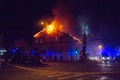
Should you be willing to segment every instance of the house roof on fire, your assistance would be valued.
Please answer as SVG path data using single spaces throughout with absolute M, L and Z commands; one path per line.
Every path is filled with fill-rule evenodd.
M 39 39 L 43 37 L 47 38 L 48 37 L 60 37 L 64 39 L 69 39 L 71 41 L 77 42 L 81 44 L 82 43 L 80 39 L 78 38 L 77 38 L 71 34 L 66 33 L 61 31 L 57 31 L 53 34 L 47 34 L 44 29 L 40 31 L 41 32 L 36 33 L 34 37 L 35 39 Z

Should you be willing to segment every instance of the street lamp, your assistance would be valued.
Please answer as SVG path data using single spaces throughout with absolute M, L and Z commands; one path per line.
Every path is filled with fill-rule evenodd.
M 44 23 L 45 22 L 41 21 L 41 25 L 44 25 Z
M 97 48 L 101 50 L 102 49 L 102 45 L 98 45 L 98 47 Z
M 101 61 L 102 53 L 101 55 L 103 48 L 104 47 L 100 44 L 97 46 L 98 52 L 99 61 Z

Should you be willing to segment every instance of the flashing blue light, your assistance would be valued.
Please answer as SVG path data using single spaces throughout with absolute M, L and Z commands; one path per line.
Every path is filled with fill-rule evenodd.
M 79 52 L 76 50 L 75 53 L 76 54 Z
M 78 51 L 76 49 L 73 54 L 75 57 L 75 55 L 79 55 Z
M 107 56 L 111 57 L 118 56 L 120 55 L 120 51 L 119 53 L 118 50 L 116 48 L 112 47 L 108 46 L 110 47 L 107 47 L 107 48 L 103 50 L 102 55 L 103 56 L 107 57 Z
M 120 54 L 117 54 L 117 56 L 120 56 Z
M 11 50 L 12 54 L 16 54 L 18 49 L 20 48 L 14 48 L 12 49 Z
M 18 51 L 16 49 L 12 49 L 12 53 L 14 54 Z
M 74 52 L 73 55 L 79 55 L 78 48 L 76 47 Z
M 32 55 L 30 56 L 34 56 L 35 54 L 35 50 L 32 50 Z
M 46 52 L 48 56 L 54 56 L 54 52 L 50 51 L 48 51 Z

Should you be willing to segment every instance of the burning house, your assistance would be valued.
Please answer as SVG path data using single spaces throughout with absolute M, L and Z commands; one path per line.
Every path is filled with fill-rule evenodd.
M 51 61 L 75 61 L 79 60 L 80 50 L 79 52 L 81 44 L 81 43 L 80 39 L 79 39 L 75 37 L 70 34 L 64 32 L 60 30 L 61 26 L 56 26 L 56 22 L 54 20 L 52 23 L 46 26 L 45 27 L 44 29 L 34 35 L 35 40 L 35 44 L 34 49 L 35 47 L 36 54 L 44 59 Z M 59 28 L 56 28 L 57 27 Z

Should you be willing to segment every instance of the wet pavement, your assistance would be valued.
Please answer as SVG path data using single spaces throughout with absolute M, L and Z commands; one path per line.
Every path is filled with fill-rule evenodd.
M 30 66 L 22 65 L 12 65 L 8 63 L 2 63 L 0 70 L 0 80 L 120 80 L 120 63 L 64 63 L 50 62 L 46 62 L 48 63 L 44 63 L 48 65 L 40 66 L 32 66 L 28 65 Z

